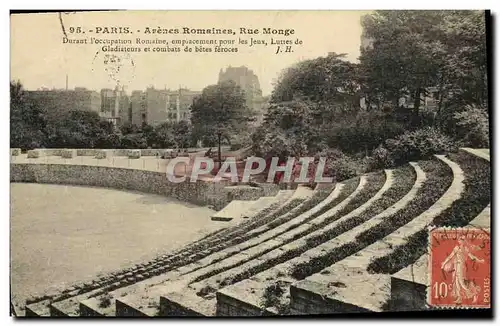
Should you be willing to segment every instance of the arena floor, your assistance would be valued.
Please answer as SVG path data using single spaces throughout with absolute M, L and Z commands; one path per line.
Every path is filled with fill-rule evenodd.
M 206 207 L 201 207 L 160 196 L 128 191 L 75 186 L 36 184 L 11 183 L 11 288 L 12 298 L 17 307 L 29 294 L 44 293 L 52 284 L 70 283 L 93 278 L 98 274 L 107 272 L 152 258 L 158 254 L 162 254 L 228 225 L 226 224 L 209 220 L 214 211 Z

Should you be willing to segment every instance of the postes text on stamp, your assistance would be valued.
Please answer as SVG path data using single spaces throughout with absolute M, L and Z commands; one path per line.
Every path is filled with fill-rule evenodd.
M 474 228 L 437 228 L 430 231 L 429 243 L 430 247 L 429 275 L 430 279 L 428 286 L 427 302 L 430 307 L 440 308 L 489 308 L 491 299 L 490 259 L 490 235 L 489 230 Z

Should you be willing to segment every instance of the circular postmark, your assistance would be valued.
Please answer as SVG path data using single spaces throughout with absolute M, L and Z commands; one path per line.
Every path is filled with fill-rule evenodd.
M 92 72 L 100 74 L 104 73 L 104 76 L 99 76 L 107 78 L 109 82 L 113 83 L 119 86 L 128 86 L 135 77 L 135 65 L 133 60 L 129 53 L 116 52 L 109 52 L 97 51 L 92 63 Z

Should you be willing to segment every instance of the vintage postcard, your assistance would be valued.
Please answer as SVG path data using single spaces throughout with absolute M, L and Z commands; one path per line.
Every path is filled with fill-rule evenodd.
M 347 315 L 404 315 L 409 311 L 421 311 L 422 318 L 449 311 L 450 316 L 491 316 L 490 200 L 491 196 L 490 141 L 490 16 L 489 11 L 440 10 L 302 11 L 118 11 L 36 12 L 10 12 L 10 187 L 11 197 L 10 236 L 11 315 L 19 317 L 114 317 Z

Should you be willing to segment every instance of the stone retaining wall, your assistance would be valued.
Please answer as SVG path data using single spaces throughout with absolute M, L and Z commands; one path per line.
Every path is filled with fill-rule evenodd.
M 184 201 L 199 205 L 211 205 L 217 210 L 221 209 L 230 202 L 229 198 L 236 199 L 239 195 L 245 198 L 250 195 L 238 190 L 235 195 L 228 196 L 227 183 L 213 183 L 201 181 L 194 183 L 189 182 L 177 183 L 172 183 L 168 181 L 166 174 L 152 171 L 98 166 L 55 164 L 23 163 L 11 163 L 10 168 L 11 182 L 26 182 L 94 186 L 101 187 L 132 190 L 168 196 Z M 256 192 L 254 187 L 251 192 L 250 197 L 264 196 L 264 189 Z
M 95 156 L 99 151 L 106 150 L 114 156 L 127 156 L 130 150 L 136 150 L 141 152 L 141 156 L 158 156 L 162 155 L 165 151 L 172 152 L 177 152 L 177 149 L 105 149 L 87 148 L 82 149 L 72 149 L 76 151 L 76 156 Z M 35 150 L 40 152 L 40 156 L 60 156 L 63 151 L 70 149 L 52 148 L 37 148 Z M 208 148 L 187 148 L 187 153 L 204 152 L 208 150 Z M 10 150 L 19 150 L 19 155 L 22 149 L 13 148 Z M 224 150 L 228 150 L 230 147 L 223 147 Z M 184 152 L 184 149 L 178 151 Z

